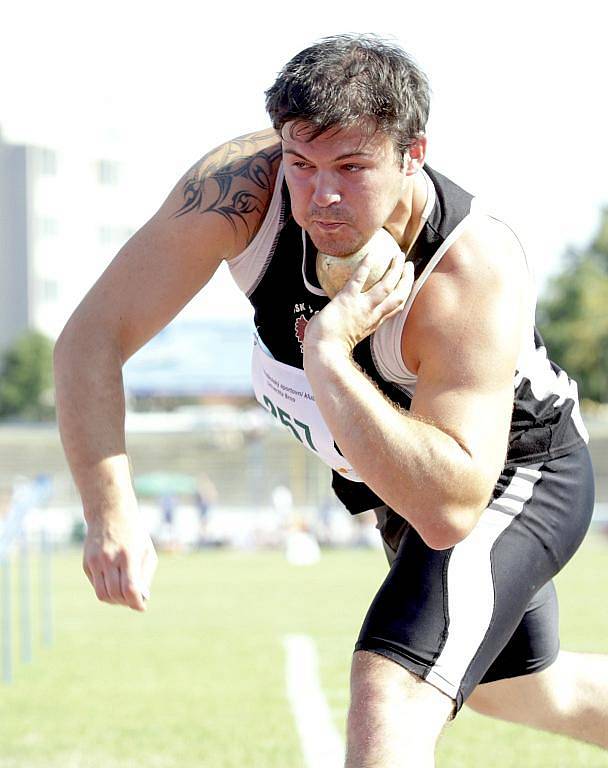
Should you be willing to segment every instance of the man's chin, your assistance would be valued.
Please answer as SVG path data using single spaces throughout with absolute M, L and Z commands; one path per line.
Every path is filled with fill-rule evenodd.
M 317 236 L 308 231 L 308 233 L 313 243 L 319 252 L 336 257 L 343 257 L 348 256 L 357 251 L 364 243 L 363 241 L 341 242 L 337 242 L 335 238 Z

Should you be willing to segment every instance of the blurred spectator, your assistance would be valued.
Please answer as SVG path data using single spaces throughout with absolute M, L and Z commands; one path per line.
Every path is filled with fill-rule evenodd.
M 207 543 L 208 525 L 210 508 L 217 502 L 218 494 L 215 486 L 208 476 L 204 474 L 200 474 L 198 478 L 198 483 L 197 490 L 194 495 L 194 502 L 199 518 L 199 543 L 203 544 Z

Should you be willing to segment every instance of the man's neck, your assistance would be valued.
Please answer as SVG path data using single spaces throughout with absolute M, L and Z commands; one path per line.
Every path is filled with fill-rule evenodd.
M 427 186 L 421 173 L 409 177 L 410 181 L 400 201 L 386 223 L 384 227 L 395 239 L 399 244 L 402 250 L 407 253 L 418 231 L 421 218 L 427 199 Z

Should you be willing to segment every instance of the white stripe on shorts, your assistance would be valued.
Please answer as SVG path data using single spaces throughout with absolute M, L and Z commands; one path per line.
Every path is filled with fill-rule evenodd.
M 447 581 L 449 621 L 447 642 L 425 680 L 455 700 L 460 684 L 488 629 L 494 609 L 494 589 L 490 557 L 492 548 L 497 539 L 523 509 L 525 504 L 532 496 L 534 486 L 541 476 L 539 469 L 542 464 L 518 467 L 504 493 L 490 504 L 469 536 L 454 547 L 448 564 Z

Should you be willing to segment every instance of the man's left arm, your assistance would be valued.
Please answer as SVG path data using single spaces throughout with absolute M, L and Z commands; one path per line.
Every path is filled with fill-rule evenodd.
M 525 301 L 521 289 L 513 294 L 514 276 L 524 269 L 521 255 L 504 230 L 486 224 L 481 230 L 463 237 L 450 249 L 418 295 L 406 322 L 408 346 L 402 353 L 419 378 L 409 413 L 397 408 L 355 364 L 351 355 L 354 345 L 377 327 L 382 318 L 395 312 L 395 301 L 404 302 L 403 291 L 409 288 L 404 278 L 395 285 L 395 274 L 389 274 L 371 290 L 361 293 L 359 273 L 310 324 L 306 332 L 304 364 L 319 407 L 340 449 L 367 485 L 388 505 L 410 522 L 431 548 L 449 548 L 469 534 L 488 502 L 505 459 L 513 401 L 513 379 L 522 333 Z

